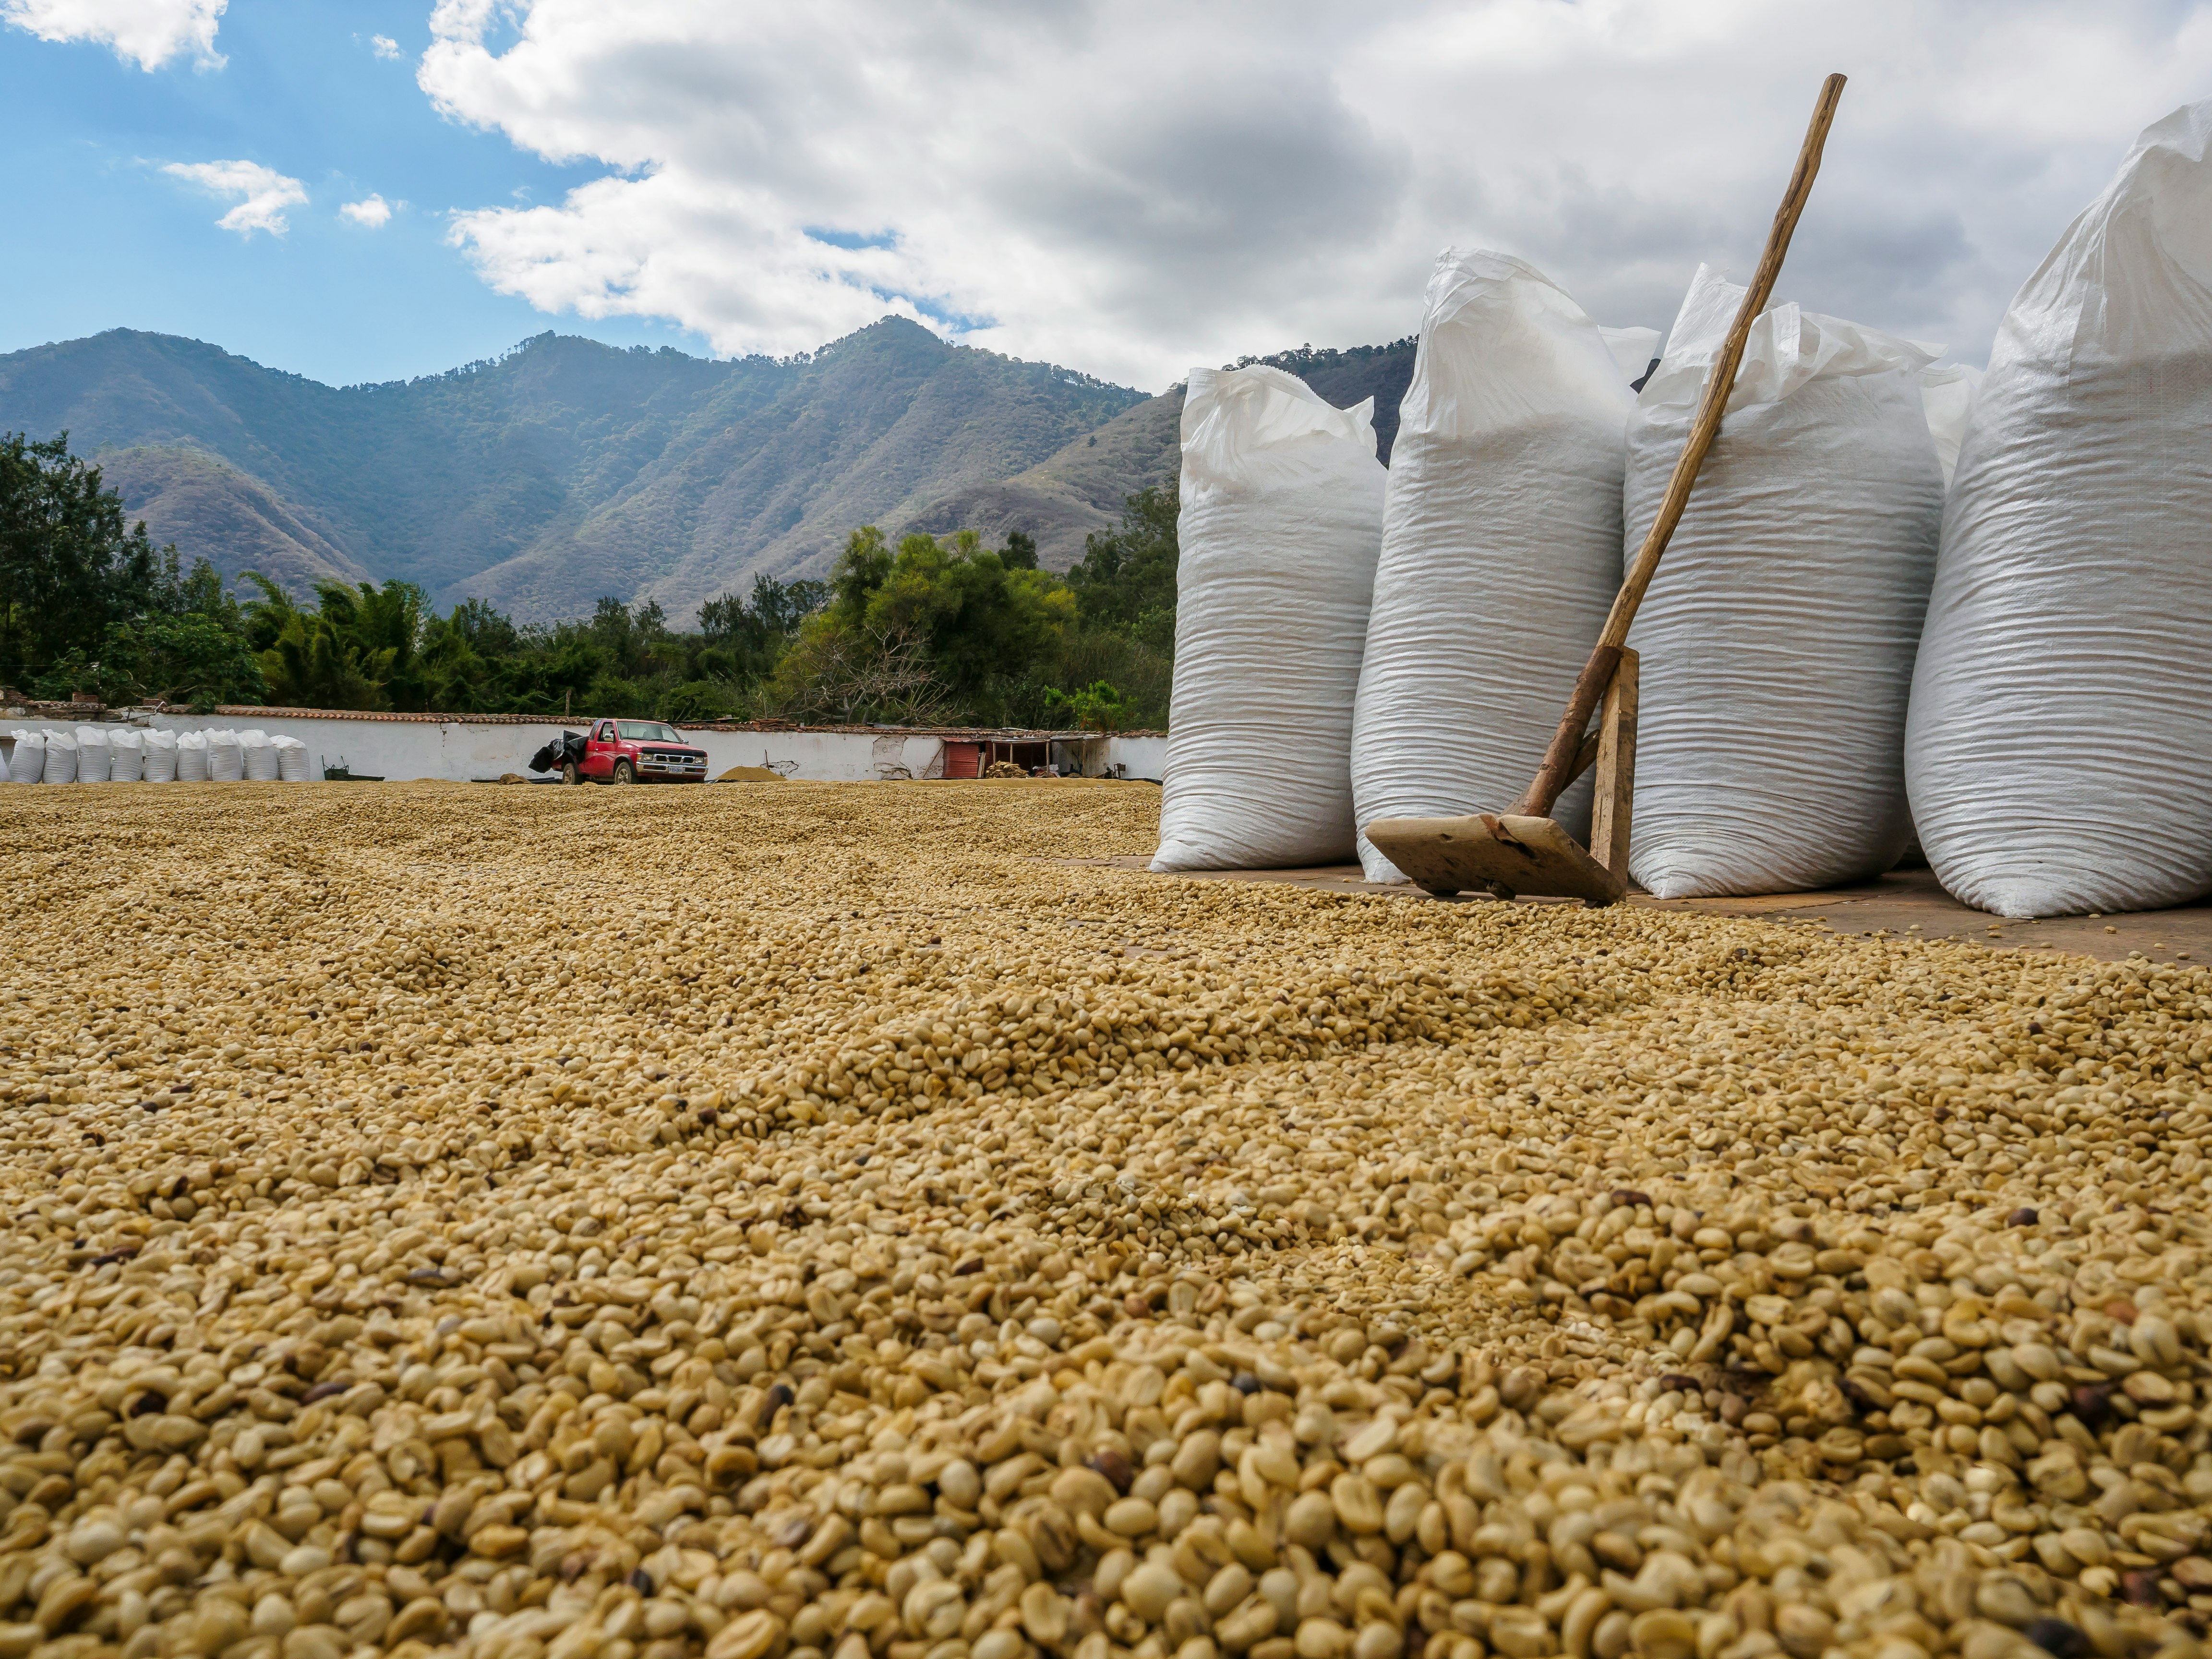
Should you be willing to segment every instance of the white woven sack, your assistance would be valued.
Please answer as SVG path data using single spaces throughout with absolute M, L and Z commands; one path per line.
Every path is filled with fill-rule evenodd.
M 1382 817 L 1445 816 L 1504 810 L 1529 782 L 1621 580 L 1622 433 L 1635 397 L 1605 335 L 1566 295 L 1531 266 L 1500 253 L 1445 251 L 1431 276 L 1415 368 L 1401 410 L 1353 731 L 1351 772 L 1359 825 Z M 1574 835 L 1587 839 L 1591 791 L 1587 781 L 1571 790 L 1556 811 Z M 1406 879 L 1362 835 L 1358 848 L 1368 880 Z M 1654 331 L 1624 330 L 1632 357 L 1648 352 Z
M 140 730 L 122 726 L 109 737 L 111 781 L 117 782 L 137 782 L 143 780 L 144 754 Z
M 203 732 L 185 732 L 176 734 L 176 781 L 191 782 L 209 781 L 209 735 Z
M 243 776 L 243 759 L 238 732 L 229 728 L 216 728 L 206 732 L 209 781 L 225 782 L 240 781 Z
M 85 783 L 106 782 L 110 781 L 110 747 L 107 734 L 95 727 L 79 726 L 75 734 L 78 752 L 78 781 Z
M 36 784 L 43 780 L 44 754 L 44 735 L 18 728 L 13 732 L 14 748 L 9 763 L 8 781 L 21 784 Z
M 1624 383 L 1632 386 L 1644 380 L 1658 360 L 1661 335 L 1656 330 L 1643 327 L 1599 327 L 1598 331 L 1612 356 Z
M 1380 538 L 1386 473 L 1376 455 L 1371 398 L 1350 410 L 1334 409 L 1294 375 L 1265 367 L 1190 374 L 1183 412 L 1176 665 L 1156 871 L 1316 865 L 1347 860 L 1355 842 L 1349 757 L 1352 710 Z
M 143 735 L 144 764 L 143 781 L 151 783 L 167 783 L 175 781 L 179 776 L 179 738 L 174 732 L 165 730 L 149 730 Z
M 1907 778 L 1923 846 L 1942 885 L 1967 903 L 2014 917 L 2142 909 L 2188 903 L 2212 890 L 2212 101 L 2182 108 L 2144 131 L 2106 190 L 2074 222 L 2014 299 L 2000 325 L 1947 503 L 1941 556 L 1914 684 L 1907 741 Z
M 245 779 L 252 781 L 273 781 L 277 780 L 278 768 L 276 754 L 266 732 L 258 728 L 248 728 L 238 733 Z
M 1954 364 L 1923 370 L 1920 378 L 1923 404 L 1946 489 L 1952 484 L 1960 447 L 1970 420 L 1973 400 L 1982 379 L 1982 371 L 1966 365 Z
M 301 740 L 280 734 L 271 739 L 271 747 L 275 755 L 279 781 L 301 782 L 310 781 L 309 765 L 306 746 Z
M 1922 397 L 1921 372 L 1939 350 L 1790 305 L 1778 306 L 1755 320 L 1724 422 L 1628 639 L 1641 655 L 1641 693 L 1631 856 L 1632 878 L 1660 898 L 1803 890 L 1872 877 L 1893 866 L 1911 834 L 1902 773 L 1903 732 L 1914 656 L 1933 571 L 1943 484 Z M 1639 545 L 1679 458 L 1708 374 L 1745 291 L 1701 266 L 1627 428 L 1626 546 Z
M 56 731 L 46 733 L 45 770 L 40 781 L 46 784 L 70 784 L 77 781 L 78 750 L 74 739 L 67 732 Z
M 11 781 L 10 770 L 5 753 L 0 753 L 0 785 Z

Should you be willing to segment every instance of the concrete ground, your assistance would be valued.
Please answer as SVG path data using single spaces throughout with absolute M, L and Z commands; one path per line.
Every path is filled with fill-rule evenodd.
M 1972 939 L 1994 947 L 2065 951 L 2117 961 L 2137 953 L 2160 962 L 2212 963 L 2212 903 L 2172 909 L 2030 921 L 2005 921 L 1966 906 L 1943 891 L 1929 869 L 1898 870 L 1865 884 L 1815 893 L 1666 901 L 1632 892 L 1628 902 L 1658 909 L 1764 917 L 1779 922 L 1825 927 L 1838 933 L 1912 934 L 1924 938 Z M 1193 872 L 1176 878 L 1280 883 L 1331 891 L 1373 893 L 1428 902 L 1495 902 L 1485 897 L 1438 901 L 1412 885 L 1368 884 L 1357 865 L 1307 869 Z M 1079 862 L 1144 872 L 1149 860 L 1139 855 Z

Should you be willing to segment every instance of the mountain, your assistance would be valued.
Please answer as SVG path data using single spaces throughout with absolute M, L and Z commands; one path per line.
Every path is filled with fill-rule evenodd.
M 93 455 L 154 537 L 232 574 L 255 568 L 296 589 L 322 578 L 414 580 L 441 606 L 479 596 L 527 622 L 587 613 L 600 595 L 658 599 L 679 623 L 716 592 L 749 589 L 752 574 L 823 574 L 852 529 L 1027 531 L 1055 569 L 1080 556 L 1085 534 L 1114 523 L 1124 497 L 1175 468 L 1182 388 L 1154 398 L 1061 368 L 947 343 L 912 322 L 889 318 L 801 358 L 719 361 L 542 334 L 498 359 L 406 382 L 334 389 L 191 340 L 124 330 L 0 356 L 0 430 L 70 434 L 73 449 Z M 1384 455 L 1412 360 L 1412 342 L 1340 353 L 1305 349 L 1273 358 L 1340 404 L 1375 394 Z
M 1086 535 L 1115 525 L 1127 495 L 1169 477 L 1178 466 L 1182 389 L 1179 385 L 1165 394 L 1145 400 L 1031 467 L 1004 478 L 981 482 L 939 495 L 916 508 L 909 527 L 937 533 L 971 527 L 994 541 L 1018 529 L 1035 538 L 1042 566 L 1062 571 L 1081 556 Z
M 133 519 L 143 519 L 159 542 L 189 538 L 192 552 L 219 550 L 227 576 L 240 569 L 256 569 L 297 592 L 328 578 L 351 583 L 369 579 L 369 571 L 335 545 L 260 481 L 209 451 L 192 446 L 143 446 L 98 453 L 105 482 L 118 489 Z

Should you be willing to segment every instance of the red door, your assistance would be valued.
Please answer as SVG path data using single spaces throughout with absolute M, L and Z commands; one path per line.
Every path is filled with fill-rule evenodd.
M 588 737 L 586 758 L 580 770 L 586 775 L 595 778 L 611 777 L 613 763 L 617 757 L 615 725 L 611 720 L 602 720 L 592 728 Z
M 975 779 L 980 776 L 981 765 L 981 744 L 975 743 L 947 741 L 945 745 L 943 776 L 947 779 Z

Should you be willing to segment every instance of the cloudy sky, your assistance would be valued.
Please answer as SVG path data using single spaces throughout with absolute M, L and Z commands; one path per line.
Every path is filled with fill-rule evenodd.
M 0 0 L 0 140 L 7 144 L 0 350 L 125 325 L 197 336 L 282 368 L 339 383 L 418 374 L 491 354 L 544 327 L 717 354 L 801 352 L 895 311 L 957 339 L 1158 390 L 1194 365 L 1291 345 L 1376 343 L 1413 332 L 1427 266 L 1445 244 L 1501 247 L 1544 267 L 1603 323 L 1666 325 L 1698 261 L 1749 270 L 1825 71 L 1853 77 L 1781 291 L 1811 307 L 1938 341 L 1978 363 L 2006 300 L 2148 123 L 2212 89 L 2212 6 L 2168 0 L 1455 0 L 1439 4 L 1030 0 Z

